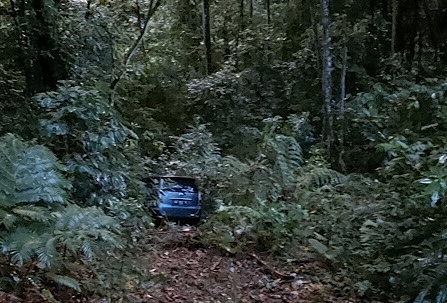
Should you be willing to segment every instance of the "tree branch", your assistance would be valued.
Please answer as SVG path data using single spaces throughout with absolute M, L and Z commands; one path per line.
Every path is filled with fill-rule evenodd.
M 155 13 L 162 3 L 162 0 L 156 0 L 154 5 L 154 0 L 151 0 L 149 10 L 147 14 L 145 23 L 137 39 L 132 46 L 128 52 L 125 58 L 124 67 L 128 66 L 132 58 L 138 49 L 142 42 L 144 37 L 147 32 L 149 28 L 149 23 L 151 19 Z M 110 100 L 113 107 L 112 94 L 117 85 L 126 72 L 126 68 L 122 73 L 114 79 L 110 85 L 111 93 Z

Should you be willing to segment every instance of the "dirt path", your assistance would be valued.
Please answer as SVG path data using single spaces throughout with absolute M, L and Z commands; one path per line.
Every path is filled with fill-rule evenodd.
M 142 302 L 153 302 L 163 303 L 168 302 L 201 303 L 256 303 L 269 302 L 273 303 L 286 302 L 319 302 L 357 302 L 349 299 L 338 299 L 331 291 L 331 287 L 318 282 L 314 275 L 324 273 L 324 268 L 316 262 L 298 264 L 279 267 L 269 263 L 262 257 L 253 254 L 237 257 L 230 257 L 211 249 L 185 247 L 181 245 L 160 247 L 154 261 L 150 266 L 150 273 L 154 276 L 155 286 L 141 298 Z M 181 244 L 183 239 L 192 236 L 187 232 L 175 239 Z

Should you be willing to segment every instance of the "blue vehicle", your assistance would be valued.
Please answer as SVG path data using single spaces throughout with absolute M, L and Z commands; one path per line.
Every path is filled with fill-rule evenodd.
M 144 179 L 148 190 L 147 200 L 150 212 L 159 223 L 163 218 L 171 221 L 185 221 L 193 223 L 199 223 L 201 212 L 201 193 L 198 188 L 196 179 L 190 177 L 168 176 L 155 176 Z

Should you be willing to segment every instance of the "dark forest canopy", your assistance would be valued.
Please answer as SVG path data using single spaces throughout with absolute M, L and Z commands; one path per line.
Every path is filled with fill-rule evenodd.
M 128 240 L 136 230 L 152 229 L 145 205 L 146 190 L 141 180 L 147 174 L 191 175 L 198 179 L 207 201 L 200 242 L 206 247 L 216 247 L 228 253 L 269 252 L 272 256 L 299 260 L 305 257 L 303 251 L 312 251 L 311 258 L 326 263 L 332 276 L 364 301 L 445 302 L 446 290 L 445 231 L 447 182 L 447 0 L 321 0 L 218 0 L 111 0 L 0 0 L 0 235 L 2 291 L 22 296 L 38 284 L 50 293 L 53 281 L 93 297 L 106 296 L 104 289 L 88 291 L 78 273 L 67 264 L 83 258 L 91 260 L 109 250 L 138 249 L 138 244 Z M 36 285 L 24 278 L 31 277 L 40 281 Z M 108 271 L 93 262 L 97 271 Z

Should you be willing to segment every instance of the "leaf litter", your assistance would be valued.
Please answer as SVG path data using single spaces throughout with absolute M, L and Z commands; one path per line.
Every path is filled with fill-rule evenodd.
M 317 280 L 314 275 L 328 275 L 327 269 L 317 261 L 292 264 L 275 265 L 276 261 L 268 261 L 268 256 L 261 256 L 253 253 L 249 254 L 230 255 L 213 248 L 206 248 L 190 244 L 196 235 L 194 229 L 189 228 L 182 231 L 175 241 L 168 245 L 164 242 L 152 263 L 149 272 L 155 276 L 164 277 L 145 294 L 144 302 L 164 303 L 171 302 L 200 303 L 258 303 L 269 302 L 273 303 L 300 302 L 331 302 L 348 303 L 361 302 L 347 298 L 338 298 L 331 291 L 334 285 L 325 285 Z
M 23 300 L 5 293 L 0 293 L 0 303 L 8 302 L 95 303 L 129 302 L 166 303 L 174 302 L 183 303 L 307 303 L 327 302 L 340 303 L 356 303 L 361 301 L 357 299 L 352 299 L 353 295 L 349 291 L 342 296 L 338 290 L 347 286 L 333 281 L 326 265 L 320 261 L 305 261 L 293 260 L 289 262 L 279 262 L 267 256 L 253 253 L 231 255 L 214 248 L 203 247 L 197 239 L 200 236 L 195 228 L 185 227 L 176 229 L 158 230 L 150 238 L 142 239 L 142 244 L 134 243 L 136 247 L 150 244 L 155 245 L 151 250 L 139 249 L 138 253 L 128 252 L 134 258 L 140 259 L 139 266 L 144 267 L 146 278 L 151 282 L 144 285 L 131 277 L 122 285 L 126 293 L 102 297 L 71 295 L 65 288 L 56 286 L 50 289 L 54 295 L 51 299 L 31 289 L 28 297 Z M 90 270 L 78 271 L 80 281 L 84 289 L 96 279 Z

